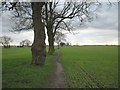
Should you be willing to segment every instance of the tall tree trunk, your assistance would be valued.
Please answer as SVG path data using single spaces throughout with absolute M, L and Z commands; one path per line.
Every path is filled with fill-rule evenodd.
M 48 28 L 47 31 L 48 38 L 49 46 L 48 54 L 51 55 L 55 52 L 54 45 L 54 35 L 52 29 Z
M 46 51 L 45 48 L 46 50 L 45 39 L 45 31 L 44 24 L 42 22 L 41 15 L 42 7 L 44 4 L 44 2 L 32 2 L 33 17 L 34 32 L 34 41 L 31 49 L 32 53 L 32 64 L 37 65 L 41 65 L 39 66 L 44 65 L 46 55 Z
M 57 43 L 58 45 L 58 50 L 59 48 L 59 43 Z

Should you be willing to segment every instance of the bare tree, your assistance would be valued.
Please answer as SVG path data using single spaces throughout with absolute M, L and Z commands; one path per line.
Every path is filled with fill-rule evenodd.
M 61 42 L 66 42 L 65 36 L 66 38 L 65 34 L 61 33 L 63 32 L 58 32 L 58 30 L 55 35 L 55 41 L 58 45 L 58 50 Z
M 20 42 L 20 46 L 28 46 L 26 47 L 30 46 L 31 42 L 32 43 L 30 40 L 26 39 Z
M 91 7 L 91 6 L 95 5 L 99 6 L 99 3 L 97 2 L 91 2 L 87 3 L 87 1 L 83 0 L 79 0 L 79 4 L 78 1 L 72 1 L 72 0 L 68 2 L 67 0 L 64 2 L 62 3 L 58 1 L 60 0 L 56 0 L 52 2 L 46 2 L 44 6 L 43 5 L 42 16 L 42 20 L 44 24 L 45 28 L 46 26 L 47 32 L 49 45 L 49 49 L 48 53 L 51 54 L 53 54 L 55 50 L 54 47 L 54 37 L 56 33 L 57 30 L 61 30 L 62 29 L 70 31 L 71 29 L 70 24 L 67 22 L 70 22 L 74 20 L 79 19 L 80 24 L 87 21 L 91 21 L 92 19 L 92 13 L 90 12 L 94 12 L 90 9 Z M 30 6 L 31 6 L 30 3 L 26 3 L 24 2 L 23 4 L 22 2 L 22 6 L 20 5 L 21 3 L 19 3 L 15 10 L 18 12 L 13 12 L 13 14 L 15 17 L 14 19 L 16 19 L 17 16 L 18 17 L 20 18 L 17 18 L 18 20 L 14 20 L 15 21 L 16 21 L 16 26 L 12 29 L 16 31 L 28 30 L 33 28 L 33 23 L 31 10 L 32 10 Z
M 24 41 L 21 41 L 20 43 L 20 47 L 24 47 Z
M 29 3 L 23 2 L 9 2 L 8 1 L 6 5 L 6 2 L 2 2 L 2 7 L 3 9 L 1 10 L 4 10 L 3 6 L 4 7 L 6 8 L 4 9 L 8 8 L 13 13 L 16 18 L 17 21 L 19 22 L 20 19 L 18 18 L 23 18 L 24 16 L 24 21 L 21 20 L 20 22 L 23 22 L 15 25 L 18 25 L 17 28 L 22 27 L 22 29 L 31 29 L 31 26 L 34 30 L 34 41 L 32 45 L 31 52 L 32 50 L 32 63 L 33 65 L 37 65 L 41 66 L 44 65 L 46 55 L 46 51 L 45 48 L 46 50 L 45 39 L 45 30 L 44 25 L 42 21 L 42 17 L 41 12 L 42 14 L 42 8 L 45 3 L 46 2 L 33 2 Z M 30 22 L 30 26 L 28 25 L 30 20 L 32 20 L 32 25 Z M 28 16 L 30 11 L 31 14 L 29 15 L 31 16 L 30 19 Z M 9 3 L 9 6 L 8 4 Z M 28 20 L 29 19 L 29 22 Z
M 61 42 L 60 45 L 62 47 L 66 45 L 64 42 Z
M 54 37 L 57 31 L 60 30 L 64 30 L 71 31 L 72 29 L 72 27 L 70 27 L 70 22 L 72 22 L 74 20 L 79 20 L 79 23 L 80 25 L 84 23 L 83 22 L 90 21 L 94 18 L 92 16 L 92 12 L 95 12 L 93 11 L 92 11 L 91 6 L 95 5 L 99 6 L 99 3 L 95 2 L 89 2 L 89 3 L 86 1 L 85 0 L 73 1 L 72 0 L 68 2 L 67 0 L 64 2 L 62 3 L 58 1 L 60 0 L 54 0 L 56 1 L 46 3 L 45 5 L 45 9 L 43 8 L 44 9 L 43 16 L 44 23 L 47 29 L 48 38 L 49 46 L 49 52 L 47 53 L 52 54 L 53 54 L 55 50 L 54 47 Z
M 10 48 L 10 43 L 14 40 L 10 39 L 12 38 L 7 36 L 4 36 L 0 37 L 0 43 L 6 48 Z

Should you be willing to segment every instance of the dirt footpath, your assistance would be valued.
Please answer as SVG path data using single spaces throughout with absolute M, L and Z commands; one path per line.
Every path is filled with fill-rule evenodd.
M 60 62 L 60 53 L 58 51 L 57 56 L 55 62 L 56 60 L 56 70 L 54 75 L 55 75 L 52 82 L 48 85 L 48 88 L 64 88 L 65 84 L 65 80 L 64 75 L 63 68 Z

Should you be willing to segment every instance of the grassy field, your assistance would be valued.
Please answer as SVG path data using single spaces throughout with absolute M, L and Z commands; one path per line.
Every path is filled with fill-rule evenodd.
M 66 79 L 65 82 L 66 83 L 65 87 L 70 88 L 100 88 L 105 87 L 110 88 L 114 88 L 118 86 L 118 47 L 116 46 L 81 46 L 79 47 L 62 47 L 60 48 L 61 56 L 61 62 L 64 69 L 64 74 Z M 53 74 L 55 70 L 55 55 L 51 56 L 47 56 L 45 65 L 44 67 L 34 66 L 30 65 L 31 59 L 31 52 L 30 48 L 10 48 L 4 49 L 6 48 L 2 49 L 2 75 L 3 75 L 2 80 L 3 88 L 39 88 L 46 87 L 47 83 L 50 81 Z
M 7 48 L 5 49 L 4 47 L 2 54 L 2 73 L 3 75 L 2 80 L 3 88 L 41 88 L 46 86 L 47 82 L 51 81 L 50 80 L 50 77 L 52 77 L 55 67 L 54 60 L 55 55 L 51 56 L 47 56 L 45 65 L 44 67 L 34 66 L 30 65 L 31 61 L 31 52 L 30 48 Z
M 105 87 L 110 88 L 114 88 L 118 87 L 118 47 L 116 46 L 82 46 L 80 47 L 65 47 L 61 48 L 61 55 L 62 53 L 61 61 L 63 65 L 65 74 L 66 82 L 66 87 L 68 88 L 72 87 L 73 88 L 90 88 L 88 87 L 95 88 L 103 88 Z

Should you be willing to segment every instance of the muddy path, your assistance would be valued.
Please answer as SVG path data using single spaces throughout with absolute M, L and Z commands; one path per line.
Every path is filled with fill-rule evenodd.
M 52 79 L 52 83 L 51 81 L 47 88 L 64 88 L 65 84 L 65 81 L 63 68 L 60 62 L 60 52 L 58 52 L 56 57 L 55 60 L 56 68 L 53 80 Z

